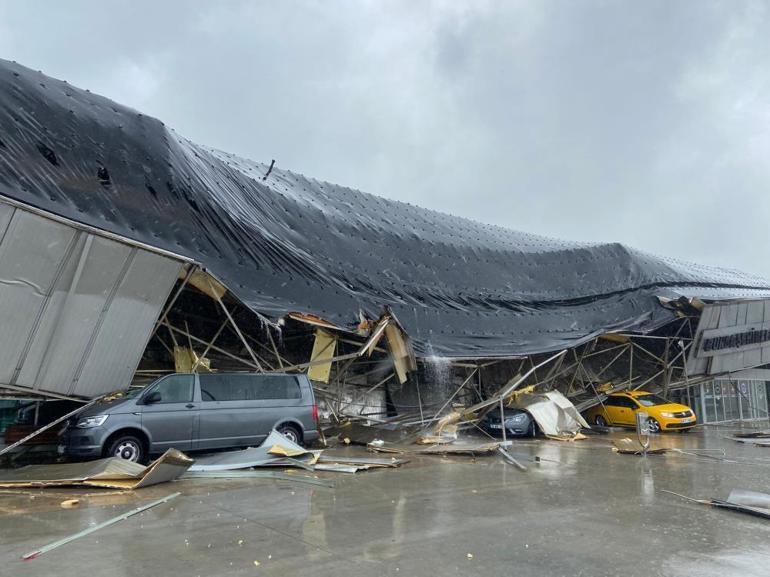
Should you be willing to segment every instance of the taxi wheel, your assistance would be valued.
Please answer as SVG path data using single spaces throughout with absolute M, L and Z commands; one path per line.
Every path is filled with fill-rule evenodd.
M 594 420 L 595 420 L 595 424 L 602 427 L 606 427 L 607 426 L 607 422 L 605 418 L 601 415 L 597 415 Z
M 660 433 L 661 429 L 660 425 L 656 419 L 652 418 L 648 418 L 647 424 L 650 432 L 651 434 L 655 434 Z

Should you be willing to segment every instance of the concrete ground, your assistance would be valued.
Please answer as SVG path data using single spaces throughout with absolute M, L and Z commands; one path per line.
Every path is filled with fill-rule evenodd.
M 123 576 L 313 575 L 410 576 L 484 575 L 549 576 L 770 576 L 770 521 L 688 502 L 660 491 L 665 489 L 701 498 L 725 498 L 733 487 L 770 492 L 770 449 L 738 444 L 725 438 L 726 428 L 660 436 L 654 445 L 691 449 L 724 449 L 730 462 L 682 454 L 642 457 L 614 454 L 609 441 L 630 436 L 619 432 L 572 443 L 544 440 L 517 441 L 511 451 L 521 457 L 538 455 L 542 460 L 521 472 L 498 457 L 421 457 L 400 468 L 333 476 L 337 486 L 326 488 L 275 480 L 188 480 L 152 487 L 135 492 L 50 490 L 0 492 L 0 575 Z M 183 492 L 178 498 L 29 561 L 19 560 L 24 553 L 175 491 Z M 77 496 L 82 500 L 79 509 L 61 509 L 60 501 Z M 362 449 L 348 447 L 334 450 L 349 454 Z

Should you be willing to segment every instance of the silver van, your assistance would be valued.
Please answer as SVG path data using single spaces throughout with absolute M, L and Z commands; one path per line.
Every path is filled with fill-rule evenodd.
M 75 458 L 94 458 L 114 456 L 141 463 L 150 455 L 174 448 L 184 451 L 197 451 L 256 446 L 274 429 L 298 443 L 308 443 L 318 438 L 318 412 L 310 382 L 304 374 L 225 373 L 185 374 L 177 373 L 162 377 L 144 389 L 131 391 L 117 400 L 98 403 L 72 419 L 65 433 L 61 452 Z

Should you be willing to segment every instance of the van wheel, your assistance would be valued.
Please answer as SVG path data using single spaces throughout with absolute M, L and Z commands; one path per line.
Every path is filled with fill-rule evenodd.
M 294 425 L 284 424 L 277 427 L 276 431 L 284 436 L 291 441 L 297 444 L 302 444 L 302 438 L 300 433 Z
M 145 455 L 144 446 L 140 439 L 130 435 L 123 435 L 115 438 L 110 445 L 106 452 L 106 456 L 111 457 L 115 457 L 138 463 L 143 462 Z

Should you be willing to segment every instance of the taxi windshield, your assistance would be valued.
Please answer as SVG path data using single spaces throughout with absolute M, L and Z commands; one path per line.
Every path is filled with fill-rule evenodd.
M 644 395 L 635 397 L 636 401 L 643 406 L 648 407 L 659 405 L 668 404 L 671 402 L 659 396 L 651 394 L 647 394 L 649 395 Z

